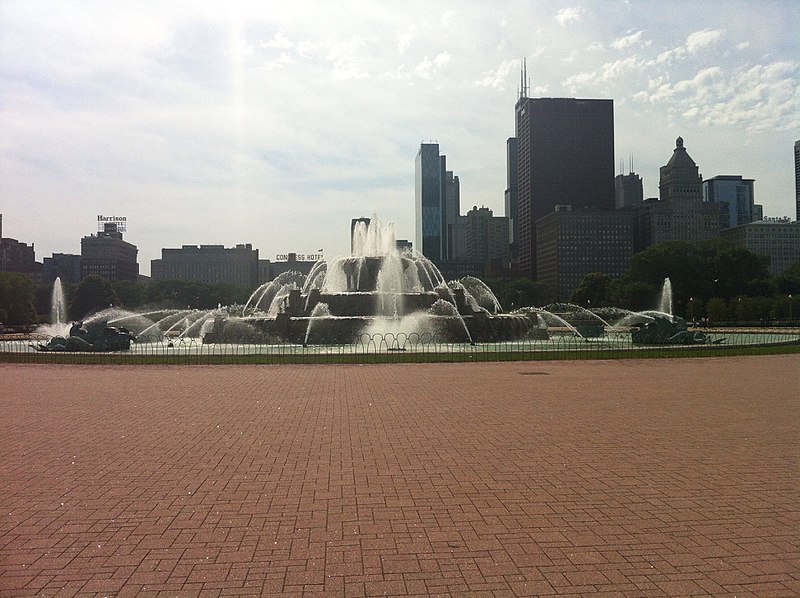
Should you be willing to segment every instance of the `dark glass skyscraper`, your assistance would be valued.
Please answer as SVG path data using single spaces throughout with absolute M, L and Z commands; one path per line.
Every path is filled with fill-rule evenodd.
M 415 222 L 416 236 L 415 243 L 417 250 L 430 259 L 436 261 L 441 260 L 442 256 L 443 209 L 442 200 L 443 169 L 438 144 L 422 143 L 418 152 L 415 163 Z
M 561 98 L 527 98 L 524 87 L 516 106 L 516 119 L 518 198 L 518 222 L 514 228 L 518 233 L 519 270 L 522 274 L 536 279 L 536 221 L 553 211 L 557 205 L 570 205 L 576 208 L 592 208 L 613 210 L 615 201 L 614 174 L 614 131 L 613 100 Z
M 796 211 L 795 220 L 800 222 L 800 140 L 796 140 L 794 146 L 794 157 L 795 179 L 796 205 Z
M 415 222 L 416 234 L 415 245 L 420 252 L 434 262 L 450 261 L 458 258 L 458 249 L 456 241 L 457 231 L 460 221 L 460 188 L 459 177 L 446 169 L 446 156 L 439 154 L 439 145 L 435 143 L 422 143 L 418 152 L 415 164 Z
M 505 204 L 505 213 L 509 220 L 509 230 L 510 258 L 515 264 L 518 259 L 518 163 L 517 139 L 514 136 L 507 140 L 507 187 L 504 194 Z

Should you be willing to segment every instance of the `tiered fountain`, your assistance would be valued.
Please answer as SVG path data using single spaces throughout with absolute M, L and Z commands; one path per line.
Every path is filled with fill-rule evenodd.
M 318 345 L 377 344 L 388 350 L 405 350 L 406 346 L 446 343 L 487 343 L 554 338 L 556 342 L 611 341 L 624 337 L 639 345 L 715 343 L 699 331 L 688 331 L 683 319 L 673 315 L 670 279 L 665 279 L 658 307 L 653 311 L 635 312 L 618 308 L 591 309 L 568 303 L 551 304 L 543 308 L 527 307 L 505 314 L 488 285 L 473 276 L 447 283 L 433 263 L 418 253 L 397 251 L 393 225 L 383 226 L 374 216 L 369 225 L 359 222 L 353 232 L 353 255 L 318 261 L 307 277 L 297 272 L 284 273 L 255 289 L 245 306 L 220 306 L 212 310 L 166 309 L 134 312 L 119 308 L 105 309 L 70 327 L 66 320 L 60 279 L 54 284 L 52 323 L 38 329 L 50 342 L 34 347 L 40 350 L 115 350 L 127 348 L 133 338 L 137 344 L 155 343 L 173 347 L 173 343 L 234 344 L 287 344 Z M 92 344 L 99 338 L 104 349 L 98 349 Z M 85 339 L 94 349 L 77 342 Z
M 502 314 L 495 296 L 482 281 L 472 278 L 447 284 L 433 262 L 418 253 L 397 251 L 393 225 L 384 226 L 373 217 L 369 224 L 360 221 L 354 228 L 352 255 L 317 262 L 307 277 L 290 272 L 256 289 L 239 317 L 218 312 L 205 335 L 205 342 L 223 342 L 241 338 L 243 330 L 255 331 L 256 340 L 310 344 L 343 344 L 355 342 L 363 335 L 429 335 L 446 342 L 480 342 L 530 338 L 547 338 L 546 325 L 536 313 Z

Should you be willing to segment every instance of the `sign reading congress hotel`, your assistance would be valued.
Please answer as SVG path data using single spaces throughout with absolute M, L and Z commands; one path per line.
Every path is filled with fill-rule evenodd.
M 291 253 L 279 254 L 276 255 L 276 261 L 279 262 L 291 261 L 306 262 L 315 262 L 324 258 L 323 253 L 310 253 L 304 254 L 289 252 Z

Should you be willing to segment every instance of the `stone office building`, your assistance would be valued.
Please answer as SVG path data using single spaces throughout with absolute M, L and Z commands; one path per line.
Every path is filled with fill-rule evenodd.
M 151 277 L 155 280 L 192 280 L 209 284 L 226 283 L 246 288 L 255 288 L 259 281 L 259 256 L 258 249 L 253 249 L 252 244 L 238 244 L 232 248 L 226 248 L 222 245 L 184 245 L 180 248 L 162 248 L 162 258 L 151 260 Z
M 508 268 L 510 257 L 509 234 L 509 219 L 504 216 L 494 216 L 492 210 L 486 207 L 479 208 L 475 206 L 466 215 L 465 239 L 466 251 L 466 261 L 471 262 L 487 263 L 491 262 L 495 265 L 491 270 L 504 270 Z
M 771 275 L 778 276 L 794 263 L 800 260 L 800 222 L 793 222 L 787 218 L 754 222 L 726 229 L 721 232 L 722 237 L 757 254 L 770 257 L 769 271 Z
M 552 299 L 567 300 L 586 275 L 593 272 L 605 273 L 612 278 L 618 278 L 625 270 L 633 253 L 634 230 L 636 222 L 635 212 L 626 210 L 612 211 L 588 208 L 575 209 L 568 205 L 562 205 L 536 222 L 538 281 L 545 284 Z
M 73 254 L 53 253 L 51 257 L 45 257 L 43 260 L 43 279 L 44 283 L 49 284 L 54 282 L 56 278 L 60 278 L 62 283 L 78 284 L 81 280 L 81 256 Z
M 81 241 L 81 278 L 91 275 L 98 275 L 111 282 L 122 280 L 137 281 L 139 274 L 137 258 L 138 250 L 136 246 L 123 240 L 123 233 L 119 231 L 116 223 L 106 223 L 103 230 L 95 235 L 85 236 Z
M 722 226 L 722 217 L 719 203 L 712 201 L 703 201 L 702 178 L 697 165 L 687 152 L 682 138 L 678 136 L 672 156 L 666 165 L 660 168 L 659 199 L 647 199 L 637 208 L 639 225 L 635 250 L 641 251 L 650 245 L 672 240 L 698 241 L 718 237 Z

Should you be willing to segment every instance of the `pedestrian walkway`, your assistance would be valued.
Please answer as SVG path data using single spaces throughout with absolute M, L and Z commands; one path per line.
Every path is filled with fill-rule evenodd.
M 456 364 L 221 366 L 78 366 L 0 365 L 0 596 L 380 596 L 535 596 L 561 594 L 608 596 L 800 596 L 800 354 L 758 357 Z

